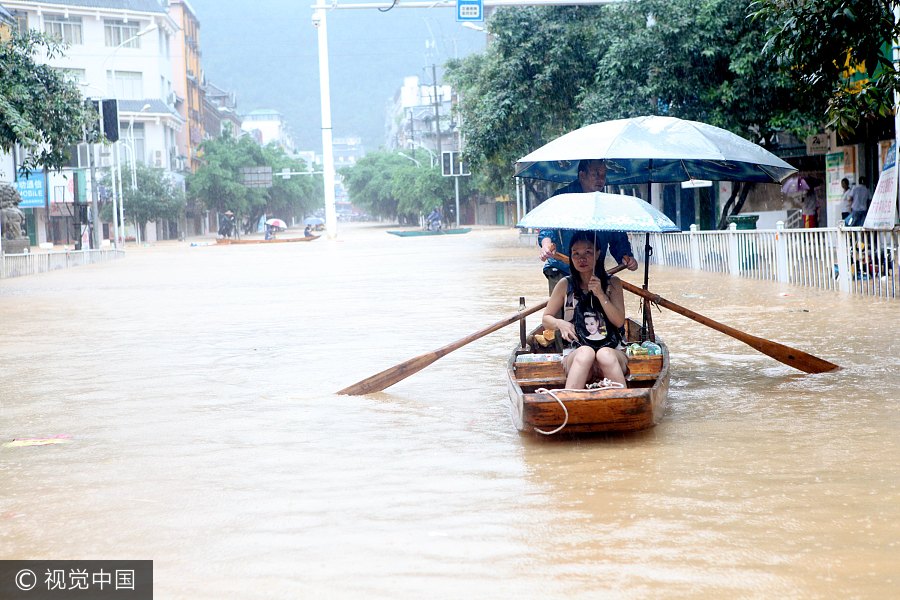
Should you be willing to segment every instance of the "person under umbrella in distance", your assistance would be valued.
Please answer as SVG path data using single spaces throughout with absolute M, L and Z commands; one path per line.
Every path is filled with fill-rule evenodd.
M 563 364 L 566 374 L 566 389 L 584 389 L 589 382 L 604 379 L 620 384 L 623 388 L 626 383 L 627 362 L 620 331 L 625 321 L 623 288 L 618 278 L 608 276 L 600 260 L 600 252 L 596 246 L 601 237 L 601 232 L 579 231 L 572 233 L 568 251 L 570 258 L 572 274 L 560 280 L 552 292 L 542 317 L 542 323 L 546 329 L 558 330 L 564 342 L 574 346 L 574 350 L 564 350 Z M 559 319 L 560 310 L 564 316 Z
M 558 248 L 566 248 L 570 244 L 573 232 L 544 229 L 539 232 L 538 243 L 541 249 L 539 258 L 544 262 L 543 273 L 548 278 L 549 291 L 551 295 L 560 280 L 570 274 L 569 266 L 553 257 Z M 575 193 L 600 191 L 605 187 L 607 166 L 604 160 L 581 160 L 578 167 L 578 179 L 554 192 L 553 196 L 565 193 Z M 626 265 L 628 269 L 634 271 L 639 267 L 625 232 L 599 232 L 597 238 L 598 260 L 602 268 L 608 247 L 617 262 Z

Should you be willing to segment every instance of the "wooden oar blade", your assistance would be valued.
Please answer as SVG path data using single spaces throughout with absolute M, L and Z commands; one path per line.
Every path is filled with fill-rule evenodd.
M 828 372 L 838 370 L 840 366 L 800 350 L 746 333 L 721 323 L 667 300 L 655 294 L 622 280 L 622 284 L 625 289 L 650 301 L 743 342 L 764 354 L 792 367 L 810 374 Z
M 521 311 L 502 320 L 434 351 L 410 359 L 336 392 L 340 395 L 361 395 L 381 391 L 423 369 L 447 354 L 467 344 L 513 323 L 546 307 L 547 301 Z
M 351 385 L 337 392 L 340 395 L 363 395 L 381 391 L 425 368 L 440 358 L 436 353 L 429 353 L 408 360 L 383 371 L 366 379 Z

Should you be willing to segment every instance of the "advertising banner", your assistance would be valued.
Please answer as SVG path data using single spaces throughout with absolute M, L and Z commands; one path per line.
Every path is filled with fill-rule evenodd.
M 897 203 L 898 191 L 896 153 L 896 145 L 892 144 L 887 156 L 876 188 L 869 206 L 863 227 L 867 229 L 884 230 L 891 230 L 897 221 Z
M 29 208 L 41 208 L 45 207 L 45 181 L 43 173 L 35 172 L 31 172 L 28 179 L 19 179 L 13 183 L 19 193 L 21 200 L 19 207 L 20 209 Z

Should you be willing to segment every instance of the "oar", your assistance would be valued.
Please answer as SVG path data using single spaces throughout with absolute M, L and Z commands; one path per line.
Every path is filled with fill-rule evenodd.
M 650 301 L 734 338 L 783 363 L 807 373 L 819 373 L 832 371 L 841 368 L 835 364 L 797 349 L 743 332 L 669 301 L 655 294 L 622 280 L 623 288 Z M 558 253 L 553 257 L 568 264 L 568 257 Z
M 434 351 L 415 357 L 347 387 L 336 393 L 345 395 L 361 395 L 381 391 L 394 384 L 416 373 L 453 351 L 463 346 L 511 324 L 546 307 L 547 300 L 539 304 L 514 314 L 490 326 L 480 330 Z
M 336 393 L 343 395 L 363 395 L 374 392 L 382 391 L 388 387 L 414 374 L 459 348 L 524 318 L 546 307 L 548 300 L 539 304 L 516 313 L 500 321 L 434 351 L 415 357 L 347 387 Z M 611 275 L 625 268 L 624 265 L 618 265 L 607 273 Z

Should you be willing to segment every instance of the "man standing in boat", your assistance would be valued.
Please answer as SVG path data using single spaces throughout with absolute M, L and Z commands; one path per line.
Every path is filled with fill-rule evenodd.
M 539 258 L 544 262 L 543 273 L 548 278 L 549 292 L 552 294 L 557 282 L 570 274 L 569 266 L 553 257 L 558 248 L 567 248 L 573 232 L 544 229 L 539 232 L 538 243 L 541 249 Z M 602 191 L 606 184 L 607 165 L 604 160 L 589 159 L 579 161 L 577 179 L 554 192 L 553 196 L 566 193 L 577 193 Z M 607 247 L 618 263 L 623 264 L 630 270 L 637 270 L 638 266 L 627 236 L 624 232 L 598 232 L 597 243 L 601 266 L 606 257 Z

